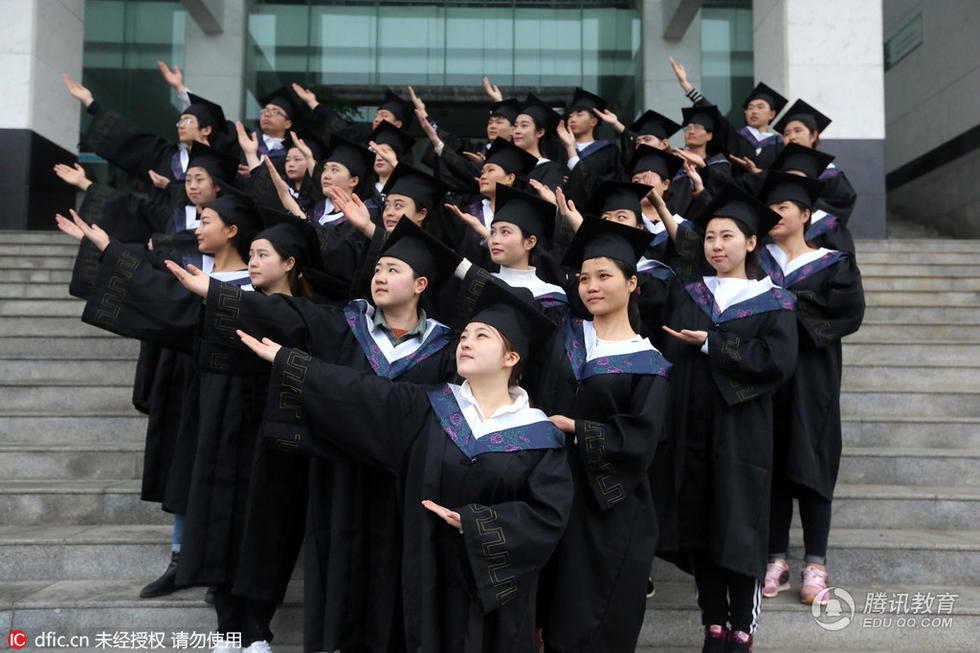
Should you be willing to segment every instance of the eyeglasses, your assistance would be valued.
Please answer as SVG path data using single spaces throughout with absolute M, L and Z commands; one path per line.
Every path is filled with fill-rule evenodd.
M 689 124 L 683 127 L 683 132 L 704 132 L 708 131 L 701 125 L 697 124 Z
M 283 118 L 287 118 L 287 115 L 282 111 L 277 109 L 271 108 L 264 108 L 260 110 L 260 114 L 266 114 L 274 116 L 278 116 Z
M 180 118 L 177 122 L 175 126 L 178 127 L 184 126 L 188 126 L 192 124 L 192 117 L 188 117 Z

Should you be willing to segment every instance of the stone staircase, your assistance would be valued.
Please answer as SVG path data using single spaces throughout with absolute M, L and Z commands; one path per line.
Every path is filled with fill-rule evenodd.
M 868 305 L 864 328 L 845 342 L 843 411 L 845 448 L 835 503 L 829 555 L 831 582 L 852 595 L 856 612 L 850 624 L 837 632 L 821 628 L 792 591 L 764 604 L 756 650 L 892 650 L 973 650 L 980 627 L 980 309 L 980 264 L 974 258 L 976 242 L 906 239 L 858 243 Z M 213 610 L 203 602 L 203 589 L 186 590 L 161 600 L 139 601 L 138 588 L 161 572 L 169 556 L 170 516 L 138 499 L 145 420 L 129 404 L 137 345 L 80 323 L 81 303 L 67 296 L 67 281 L 76 246 L 58 233 L 0 232 L 0 505 L 0 631 L 23 630 L 33 651 L 56 648 L 33 645 L 38 634 L 88 635 L 88 650 L 97 650 L 97 633 L 163 632 L 168 645 L 173 632 L 209 632 L 215 625 Z M 659 560 L 655 565 L 657 595 L 650 601 L 639 650 L 699 650 L 701 636 L 692 580 Z M 871 591 L 895 600 L 899 594 L 956 595 L 950 614 L 915 614 L 864 606 Z M 295 581 L 273 625 L 277 652 L 301 651 L 301 586 Z M 797 523 L 791 545 L 794 590 L 802 554 Z

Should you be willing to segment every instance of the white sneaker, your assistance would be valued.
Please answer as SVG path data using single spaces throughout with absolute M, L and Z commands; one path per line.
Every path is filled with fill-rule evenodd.
M 242 649 L 242 653 L 272 653 L 272 649 L 267 641 L 263 640 L 252 643 L 249 647 Z
M 217 645 L 213 648 L 212 653 L 242 653 L 242 649 L 241 646 L 233 642 L 226 640 L 218 640 Z

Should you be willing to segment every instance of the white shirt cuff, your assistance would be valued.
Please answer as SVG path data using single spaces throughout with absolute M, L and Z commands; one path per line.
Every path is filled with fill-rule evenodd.
M 708 348 L 708 342 L 709 342 L 708 338 L 706 338 L 700 349 L 702 353 L 703 353 L 707 355 L 709 353 Z
M 189 97 L 190 92 L 189 88 L 185 87 L 183 92 L 177 94 L 178 98 L 181 103 L 181 109 L 185 110 L 191 105 L 191 101 Z
M 463 258 L 460 262 L 456 268 L 454 272 L 454 276 L 459 279 L 463 279 L 466 275 L 473 264 L 467 258 Z
M 441 156 L 445 146 L 444 142 L 440 142 L 439 144 L 434 147 L 435 153 L 436 151 L 437 156 Z
M 580 156 L 577 156 L 570 158 L 567 165 L 568 169 L 571 170 L 578 164 L 580 160 Z

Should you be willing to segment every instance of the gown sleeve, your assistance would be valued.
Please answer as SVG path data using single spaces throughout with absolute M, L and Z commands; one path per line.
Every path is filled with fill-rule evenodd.
M 306 323 L 301 314 L 294 309 L 290 298 L 281 294 L 264 295 L 258 292 L 248 292 L 236 285 L 212 279 L 207 296 L 203 324 L 203 338 L 218 343 L 237 349 L 249 351 L 235 332 L 239 329 L 259 339 L 266 337 L 284 346 L 305 346 L 307 332 Z
M 846 224 L 851 216 L 857 197 L 856 192 L 843 171 L 837 168 L 826 171 L 821 178 L 825 183 L 825 187 L 817 204 L 829 213 L 837 216 Z
M 83 146 L 121 168 L 134 177 L 145 180 L 147 171 L 151 169 L 171 179 L 169 163 L 177 148 L 174 144 L 146 131 L 134 122 L 117 111 L 98 103 L 93 103 L 88 110 L 93 116 L 93 120 L 81 139 Z
M 635 491 L 636 484 L 647 482 L 650 465 L 663 434 L 663 417 L 666 411 L 666 379 L 660 375 L 633 375 L 629 412 L 615 413 L 601 422 L 584 419 L 575 419 L 576 444 L 590 491 L 600 510 L 610 509 Z
M 299 349 L 282 347 L 274 360 L 272 383 L 278 383 L 281 376 L 286 378 L 285 384 L 291 389 L 290 395 L 311 428 L 298 444 L 299 451 L 305 455 L 332 458 L 331 448 L 336 447 L 365 464 L 398 474 L 413 443 L 425 426 L 430 405 L 423 386 L 402 382 L 394 382 L 371 371 L 358 371 L 349 367 L 324 362 Z
M 833 266 L 834 272 L 819 292 L 803 288 L 793 290 L 797 297 L 796 307 L 798 322 L 803 331 L 799 337 L 807 337 L 817 346 L 825 346 L 838 341 L 845 336 L 858 330 L 863 319 L 865 307 L 864 296 L 860 273 L 857 266 L 850 257 L 846 257 Z
M 772 393 L 787 379 L 792 375 L 796 365 L 798 346 L 796 312 L 788 310 L 777 310 L 761 314 L 765 318 L 758 332 L 749 336 L 726 329 L 724 323 L 708 332 L 708 354 L 710 358 L 712 375 L 718 388 L 728 405 L 734 405 Z
M 201 298 L 186 290 L 169 271 L 156 269 L 144 254 L 142 246 L 122 244 L 112 240 L 104 252 L 82 315 L 82 321 L 120 335 L 150 342 L 165 347 L 191 353 L 196 339 L 201 309 Z
M 512 501 L 491 505 L 470 504 L 453 509 L 460 514 L 464 547 L 476 584 L 480 604 L 485 614 L 502 607 L 536 581 L 541 570 L 551 555 L 567 524 L 573 496 L 573 484 L 564 449 L 546 449 L 527 479 L 528 497 L 523 501 Z

